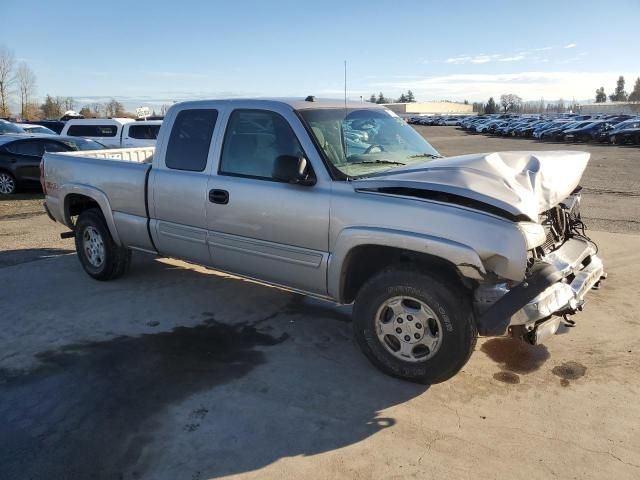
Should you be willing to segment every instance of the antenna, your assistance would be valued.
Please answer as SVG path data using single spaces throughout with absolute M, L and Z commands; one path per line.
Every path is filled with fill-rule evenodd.
M 345 157 L 347 156 L 347 150 L 346 141 L 344 133 L 344 125 L 346 122 L 348 113 L 347 106 L 347 62 L 345 58 L 344 63 L 344 117 L 341 128 L 341 139 L 342 147 Z
M 344 60 L 344 97 L 345 113 L 346 115 L 347 105 L 347 62 L 348 61 Z

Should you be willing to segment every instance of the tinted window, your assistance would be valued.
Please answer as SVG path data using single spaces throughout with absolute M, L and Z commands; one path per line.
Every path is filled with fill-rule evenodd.
M 128 137 L 136 139 L 144 139 L 153 140 L 157 139 L 157 136 L 161 125 L 131 125 L 129 128 Z
M 65 138 L 61 141 L 72 150 L 96 150 L 105 149 L 105 146 L 95 141 L 89 139 L 77 138 L 73 139 L 69 138 Z
M 68 148 L 67 148 L 63 145 L 57 142 L 48 141 L 44 141 L 44 151 L 49 152 L 61 152 L 68 151 Z
M 237 110 L 232 113 L 226 130 L 220 166 L 220 173 L 263 178 L 272 178 L 273 169 L 276 158 L 281 155 L 302 156 L 304 153 L 296 137 L 286 120 L 274 112 L 259 110 Z
M 178 113 L 171 132 L 165 157 L 166 167 L 173 169 L 193 171 L 203 171 L 206 165 L 210 144 L 216 121 L 218 112 L 210 109 L 194 109 L 190 110 L 183 110 Z
M 73 136 L 90 137 L 115 137 L 117 133 L 117 127 L 114 125 L 73 125 L 68 128 L 67 135 Z
M 37 127 L 33 127 L 27 131 L 30 133 L 44 134 L 51 135 L 56 135 L 56 132 L 53 131 L 45 127 L 39 126 Z
M 0 133 L 25 133 L 24 129 L 10 122 L 4 121 L 5 120 L 0 120 Z
M 44 151 L 43 145 L 40 141 L 34 140 L 28 140 L 26 141 L 22 141 L 14 142 L 10 144 L 5 148 L 11 152 L 17 154 L 23 155 L 34 156 L 38 157 L 43 155 Z

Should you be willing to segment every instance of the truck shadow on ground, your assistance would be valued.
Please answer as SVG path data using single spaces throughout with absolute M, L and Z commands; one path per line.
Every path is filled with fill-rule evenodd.
M 27 249 L 0 251 L 0 268 L 1 268 L 44 259 L 67 254 L 74 253 L 74 250 L 69 249 L 51 248 L 27 248 Z
M 232 324 L 217 321 L 213 313 L 202 312 L 207 318 L 199 325 L 137 336 L 121 336 L 104 341 L 73 344 L 38 354 L 39 366 L 30 371 L 0 371 L 0 478 L 142 478 L 162 465 L 165 478 L 209 478 L 255 470 L 286 457 L 323 453 L 356 443 L 395 423 L 392 418 L 380 418 L 379 411 L 422 394 L 428 387 L 403 382 L 380 374 L 364 360 L 350 340 L 341 339 L 349 316 L 339 310 L 279 291 L 292 299 L 275 318 L 265 318 L 250 324 L 242 321 Z M 238 280 L 209 277 L 206 281 L 214 293 L 220 282 L 237 282 L 238 299 L 224 298 L 225 302 L 240 302 L 244 288 L 264 288 Z M 322 338 L 327 322 L 336 325 L 320 348 L 317 339 Z M 194 396 L 201 399 L 197 408 L 185 407 Z M 197 272 L 183 270 L 177 277 L 202 276 Z M 144 281 L 144 275 L 136 275 L 136 282 Z M 287 333 L 289 324 L 297 325 Z M 160 269 L 175 270 L 170 265 Z

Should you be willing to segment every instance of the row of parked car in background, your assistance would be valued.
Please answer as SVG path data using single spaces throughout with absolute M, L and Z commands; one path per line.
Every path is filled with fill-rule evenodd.
M 624 114 L 602 115 L 566 115 L 558 116 L 498 114 L 460 117 L 449 116 L 445 117 L 414 117 L 409 119 L 409 123 L 422 125 L 456 125 L 468 132 L 507 137 L 533 138 L 545 141 L 581 142 L 593 142 L 615 144 L 619 145 L 630 144 L 640 145 L 640 116 Z
M 0 194 L 13 194 L 20 189 L 39 186 L 40 175 L 39 168 L 41 159 L 45 152 L 81 151 L 110 148 L 153 147 L 163 120 L 136 120 L 128 118 L 108 118 L 94 119 L 74 118 L 67 120 L 48 120 L 29 122 L 13 122 L 0 119 Z

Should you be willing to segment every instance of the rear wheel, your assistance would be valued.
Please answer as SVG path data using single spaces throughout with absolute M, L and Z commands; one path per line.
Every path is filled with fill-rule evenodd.
M 0 171 L 0 194 L 14 194 L 17 189 L 17 184 L 15 179 L 9 172 Z
M 102 213 L 97 209 L 88 209 L 80 214 L 75 229 L 75 244 L 78 257 L 85 271 L 95 279 L 105 281 L 120 277 L 127 271 L 131 260 L 131 250 L 116 245 L 111 236 Z
M 384 271 L 371 279 L 363 286 L 357 296 L 354 307 L 354 332 L 360 348 L 373 364 L 386 373 L 410 381 L 429 384 L 442 382 L 452 377 L 462 368 L 469 358 L 475 345 L 477 334 L 473 318 L 468 292 L 462 287 L 438 275 L 432 275 L 402 267 L 395 267 Z

